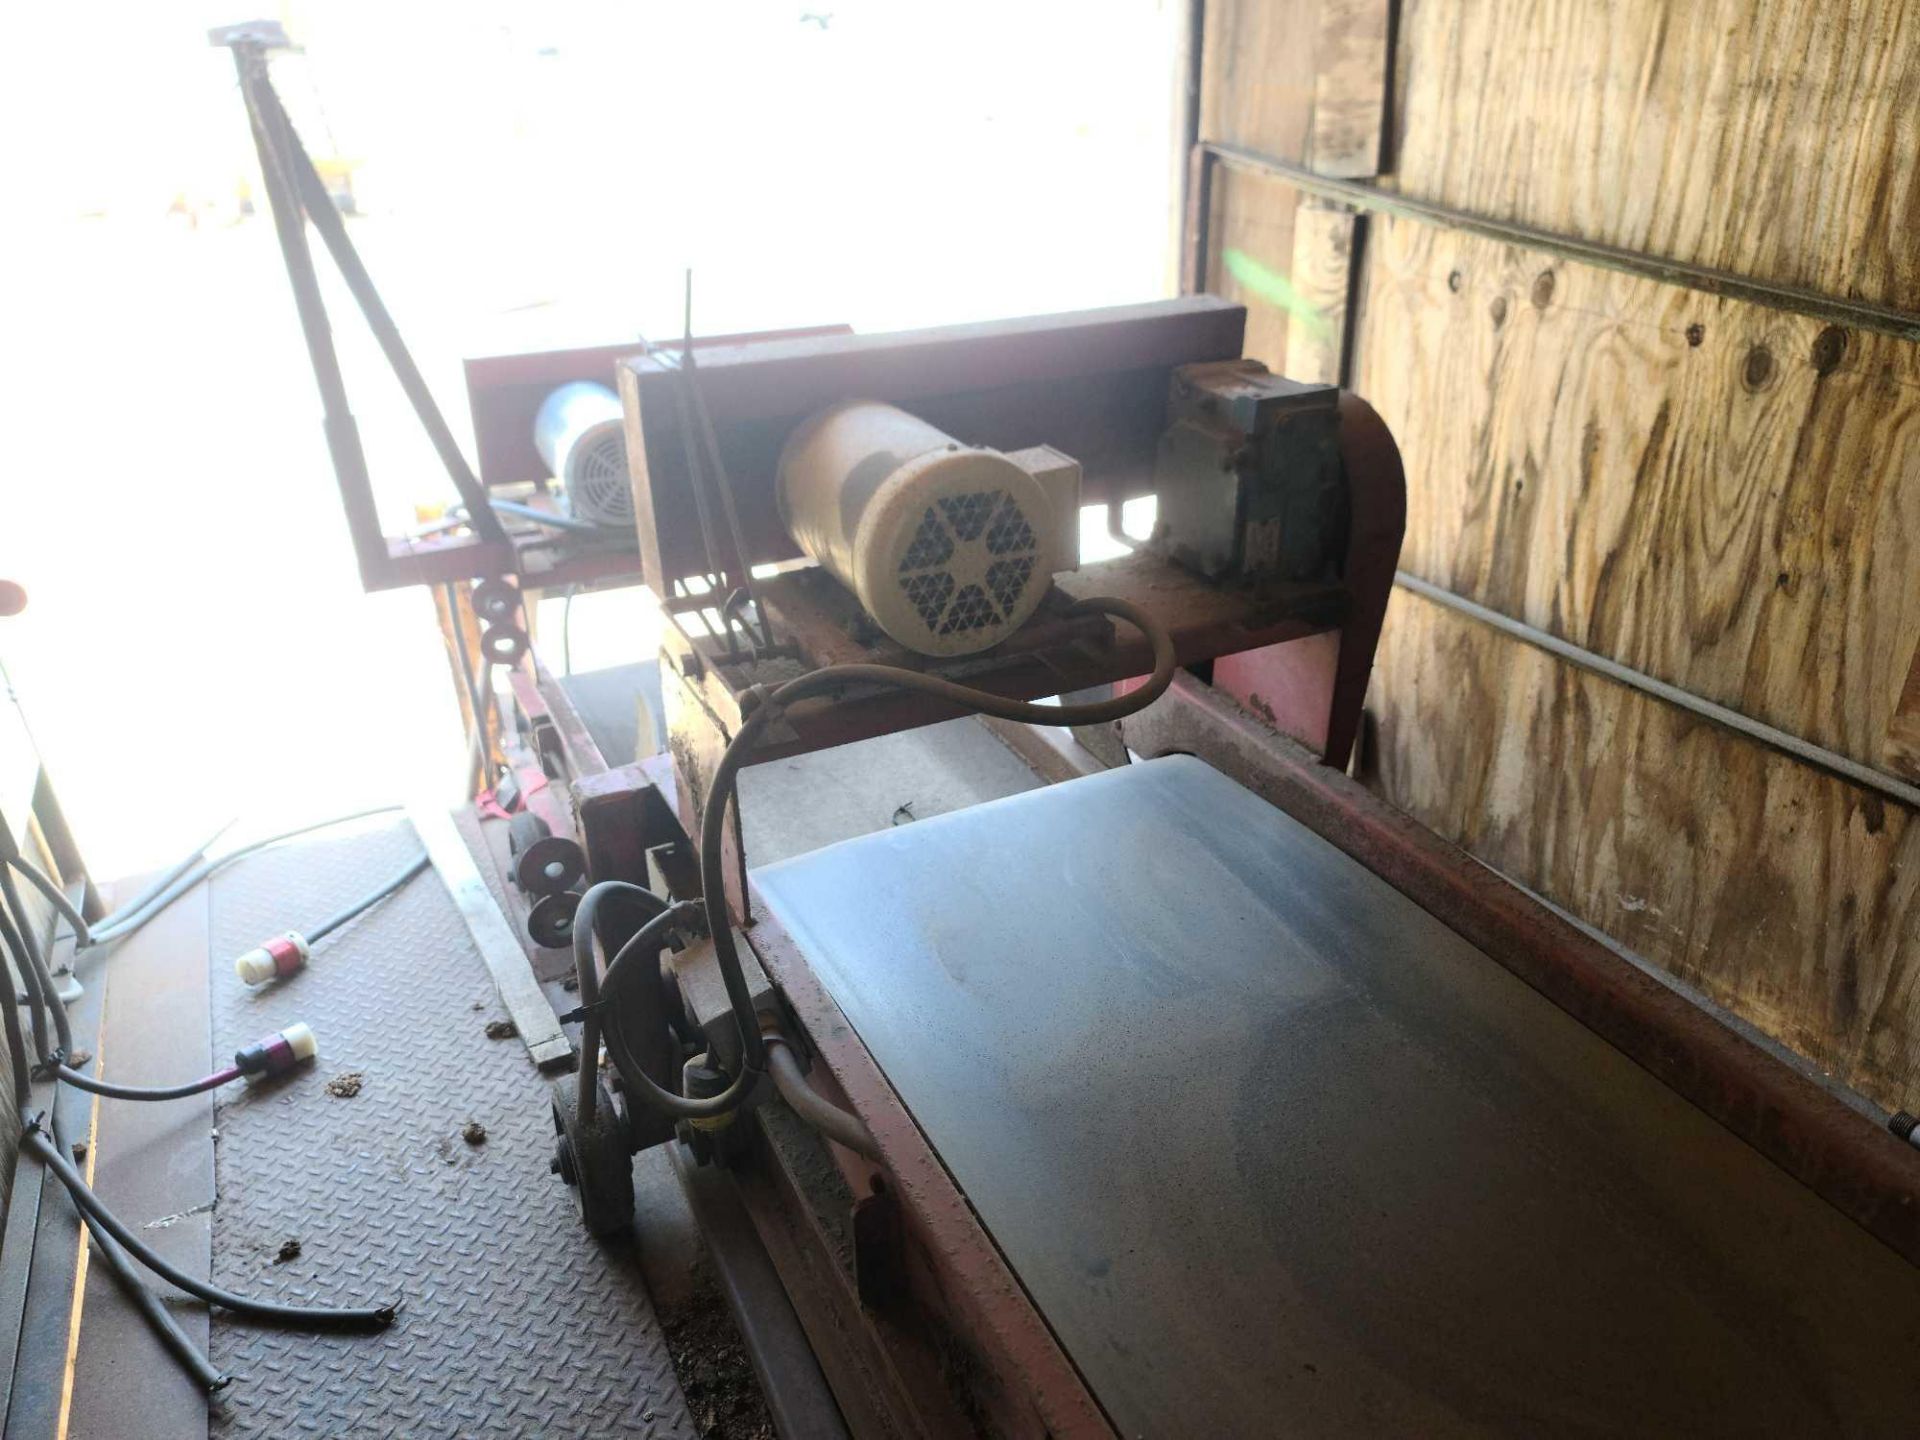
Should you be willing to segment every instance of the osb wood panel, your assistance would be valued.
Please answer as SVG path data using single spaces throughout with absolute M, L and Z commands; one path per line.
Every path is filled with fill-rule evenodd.
M 1676 288 L 1410 222 L 1375 220 L 1369 231 L 1354 383 L 1394 429 L 1407 467 L 1409 514 L 1403 565 L 1481 603 L 1868 764 L 1879 764 L 1920 625 L 1920 347 Z
M 1920 1105 L 1920 828 L 1911 812 L 1662 702 L 1574 667 L 1403 590 L 1390 609 L 1370 705 L 1379 717 L 1379 786 L 1392 802 L 1493 865 L 1603 929 L 1889 1108 Z
M 1306 164 L 1320 174 L 1354 178 L 1378 174 L 1385 111 L 1390 0 L 1213 0 L 1206 7 L 1200 136 Z
M 1207 291 L 1248 309 L 1243 354 L 1262 361 L 1276 372 L 1286 373 L 1289 311 L 1266 288 L 1256 283 L 1243 283 L 1228 262 L 1229 251 L 1260 272 L 1288 278 L 1294 266 L 1296 209 L 1300 194 L 1292 187 L 1264 176 L 1234 171 L 1224 165 L 1215 167 L 1211 184 L 1211 212 L 1204 277 Z
M 1825 292 L 1920 311 L 1920 9 L 1900 0 L 1821 0 L 1818 4 L 1618 0 L 1603 5 L 1538 0 L 1404 0 L 1396 49 L 1395 171 L 1400 189 L 1470 211 Z
M 1911 778 L 1920 779 L 1920 643 L 1916 643 L 1914 655 L 1888 736 L 1884 760 L 1888 767 Z

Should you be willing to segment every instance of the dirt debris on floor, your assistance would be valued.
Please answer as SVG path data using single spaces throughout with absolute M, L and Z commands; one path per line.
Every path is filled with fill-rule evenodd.
M 488 1140 L 488 1133 L 484 1125 L 477 1121 L 469 1121 L 462 1129 L 462 1137 L 469 1146 L 482 1146 Z
M 328 1094 L 337 1098 L 353 1098 L 361 1092 L 364 1082 L 364 1072 L 348 1071 L 334 1077 L 328 1081 L 325 1088 Z
M 517 1025 L 510 1019 L 497 1019 L 486 1022 L 485 1033 L 489 1039 L 500 1040 L 515 1038 L 518 1034 Z
M 300 1257 L 302 1253 L 302 1242 L 297 1238 L 291 1238 L 282 1242 L 275 1255 L 273 1263 L 277 1265 L 290 1262 Z
M 720 1292 L 709 1275 L 697 1271 L 694 1291 L 684 1302 L 658 1312 L 666 1343 L 695 1427 L 702 1440 L 776 1440 L 772 1421 L 744 1346 Z

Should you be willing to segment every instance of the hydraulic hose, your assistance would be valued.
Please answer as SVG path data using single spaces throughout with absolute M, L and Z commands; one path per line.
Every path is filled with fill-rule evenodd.
M 722 1093 L 709 1097 L 688 1097 L 662 1087 L 635 1062 L 620 1027 L 617 1001 L 629 978 L 639 973 L 635 956 L 655 954 L 674 928 L 700 916 L 704 907 L 700 901 L 680 901 L 656 916 L 625 942 L 610 964 L 599 991 L 607 1048 L 629 1092 L 658 1109 L 679 1118 L 705 1118 L 724 1114 L 739 1105 L 752 1081 L 750 1072 L 743 1071 Z
M 393 1305 L 373 1307 L 304 1307 L 248 1298 L 185 1273 L 145 1244 L 99 1200 L 74 1165 L 42 1132 L 36 1119 L 30 1119 L 20 1145 L 49 1167 L 84 1213 L 93 1217 L 133 1258 L 184 1292 L 239 1315 L 269 1323 L 298 1328 L 383 1328 L 391 1323 L 397 1310 Z
M 656 950 L 664 943 L 668 932 L 700 911 L 699 902 L 681 902 L 671 905 L 644 887 L 620 881 L 601 881 L 590 887 L 582 896 L 573 919 L 573 948 L 583 1020 L 576 1109 L 583 1123 L 592 1119 L 597 1105 L 598 1055 L 603 1035 L 613 1018 L 610 1001 L 616 994 L 622 958 L 645 949 Z M 596 918 L 599 907 L 613 897 L 638 901 L 653 912 L 637 932 L 619 950 L 607 969 L 607 985 L 603 987 L 596 963 Z M 640 1095 L 652 1097 L 671 1114 L 691 1116 L 721 1112 L 698 1108 L 708 1103 L 667 1092 L 630 1061 L 623 1047 L 609 1047 L 624 1081 L 639 1088 Z
M 775 1032 L 767 1035 L 770 1074 L 781 1096 L 799 1118 L 829 1138 L 877 1163 L 882 1159 L 878 1145 L 864 1123 L 857 1116 L 832 1104 L 809 1085 L 787 1038 Z

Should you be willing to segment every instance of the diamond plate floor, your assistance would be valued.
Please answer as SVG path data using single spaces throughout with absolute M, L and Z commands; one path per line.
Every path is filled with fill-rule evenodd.
M 303 1335 L 214 1320 L 211 1349 L 216 1363 L 245 1378 L 214 1411 L 212 1436 L 629 1436 L 692 1440 L 695 1433 L 631 1251 L 598 1247 L 579 1226 L 569 1194 L 546 1173 L 551 1138 L 543 1086 L 518 1039 L 488 1040 L 484 1025 L 505 1015 L 451 900 L 432 872 L 319 946 L 309 970 L 260 994 L 244 990 L 226 959 L 291 923 L 311 923 L 398 870 L 419 846 L 409 825 L 297 843 L 263 853 L 219 877 L 212 890 L 212 1026 L 216 1056 L 298 1019 L 317 1031 L 320 1059 L 275 1088 L 232 1089 L 216 1113 L 218 1198 L 213 1225 L 214 1277 L 220 1284 L 281 1299 L 359 1303 L 401 1296 L 401 1316 L 384 1335 Z M 364 1077 L 354 1098 L 328 1094 L 327 1081 L 350 1071 Z M 462 1140 L 469 1120 L 485 1126 L 485 1144 Z M 301 913 L 289 917 L 282 896 L 298 893 Z M 276 1260 L 288 1240 L 300 1242 L 297 1258 Z

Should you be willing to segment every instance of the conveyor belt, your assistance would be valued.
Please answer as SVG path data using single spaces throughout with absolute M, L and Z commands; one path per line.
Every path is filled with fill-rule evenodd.
M 1171 757 L 846 842 L 759 871 L 762 889 L 906 1102 L 1123 1435 L 1913 1435 L 1920 1424 L 1920 1273 L 1364 868 L 1198 760 Z

